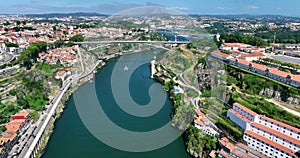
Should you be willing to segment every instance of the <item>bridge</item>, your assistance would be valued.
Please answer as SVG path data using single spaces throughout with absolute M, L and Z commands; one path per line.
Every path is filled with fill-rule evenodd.
M 187 44 L 191 42 L 189 41 L 86 41 L 84 42 L 74 42 L 74 44 L 126 44 L 130 43 L 145 44 Z

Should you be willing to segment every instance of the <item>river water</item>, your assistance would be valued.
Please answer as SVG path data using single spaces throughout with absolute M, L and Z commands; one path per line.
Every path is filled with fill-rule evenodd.
M 183 158 L 187 158 L 189 157 L 185 150 L 183 138 L 179 137 L 174 141 L 166 146 L 155 150 L 144 152 L 131 152 L 119 150 L 109 146 L 103 143 L 90 133 L 83 123 L 77 111 L 78 110 L 75 105 L 74 96 L 71 96 L 62 115 L 59 120 L 56 121 L 55 128 L 42 157 L 45 158 L 92 158 L 96 157 L 103 158 L 118 158 L 122 157 L 127 158 L 157 158 L 162 157 Z M 170 115 L 172 108 L 172 102 L 168 99 L 166 100 L 164 105 L 158 113 L 150 117 L 135 117 L 127 114 L 118 107 L 113 97 L 110 83 L 113 70 L 118 59 L 112 59 L 107 62 L 106 66 L 102 67 L 95 76 L 93 83 L 87 83 L 83 85 L 75 92 L 77 97 L 84 100 L 86 96 L 90 94 L 93 89 L 96 89 L 96 93 L 103 109 L 109 118 L 117 125 L 131 131 L 142 132 L 156 129 L 163 126 L 170 121 Z M 152 52 L 145 52 L 141 53 L 128 55 L 122 57 L 129 60 L 123 60 L 124 65 L 130 65 L 134 62 L 143 60 L 145 64 L 135 69 L 130 78 L 129 88 L 131 97 L 139 104 L 144 105 L 150 102 L 151 98 L 149 97 L 148 90 L 150 86 L 157 82 L 150 78 L 151 72 L 149 63 L 155 54 Z M 162 87 L 155 91 L 155 94 L 159 95 L 165 93 Z M 115 131 L 111 131 L 111 135 L 109 134 L 105 135 L 105 137 L 112 137 Z M 122 82 L 122 78 L 120 78 L 120 82 Z M 176 133 L 175 128 L 173 133 Z M 137 140 L 142 142 L 143 140 Z

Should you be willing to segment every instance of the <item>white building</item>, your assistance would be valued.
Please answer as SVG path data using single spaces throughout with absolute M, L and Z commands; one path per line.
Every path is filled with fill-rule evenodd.
M 243 138 L 245 142 L 247 142 L 248 146 L 256 150 L 269 157 L 274 158 L 296 158 L 300 156 L 300 129 L 294 127 L 273 119 L 260 115 L 241 105 L 235 102 L 232 109 L 228 110 L 227 115 L 230 119 L 242 128 L 246 130 L 245 131 Z

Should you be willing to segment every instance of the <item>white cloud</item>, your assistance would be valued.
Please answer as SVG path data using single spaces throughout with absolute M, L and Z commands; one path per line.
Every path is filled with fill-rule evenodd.
M 246 8 L 249 9 L 259 9 L 259 7 L 258 6 L 250 5 Z
M 170 7 L 170 9 L 172 9 L 180 11 L 191 11 L 195 9 L 184 7 Z
M 219 6 L 215 8 L 218 10 L 230 10 L 231 8 Z

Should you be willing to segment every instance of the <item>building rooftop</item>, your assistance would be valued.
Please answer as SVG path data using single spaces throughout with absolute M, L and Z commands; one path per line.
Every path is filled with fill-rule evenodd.
M 238 103 L 234 103 L 233 105 L 239 108 L 253 116 L 259 115 L 258 114 L 251 110 Z
M 287 135 L 281 133 L 277 131 L 262 125 L 257 123 L 252 123 L 251 126 L 258 128 L 271 134 L 279 137 L 293 143 L 299 145 L 300 147 L 300 140 L 298 140 L 294 138 Z
M 235 115 L 240 118 L 244 121 L 248 123 L 249 123 L 252 121 L 248 119 L 240 114 L 234 110 L 233 109 L 229 109 L 229 111 Z
M 228 54 L 223 53 L 219 50 L 215 50 L 217 51 L 214 51 L 211 53 L 225 58 L 229 58 L 231 56 Z
M 297 132 L 300 133 L 300 129 L 297 128 L 292 126 L 276 120 L 265 116 L 258 116 L 261 118 L 270 122 L 272 122 L 286 128 Z
M 267 69 L 267 66 L 259 64 L 252 62 L 250 66 L 252 66 L 254 68 L 264 71 Z
M 268 157 L 255 150 L 242 143 L 237 143 L 235 146 L 235 148 L 240 148 L 246 150 L 249 154 L 249 152 L 261 158 L 266 158 Z
M 224 137 L 220 139 L 219 142 L 222 146 L 230 150 L 231 152 L 234 148 L 234 144 L 233 144 L 229 141 L 227 137 Z
M 296 153 L 292 150 L 283 146 L 273 142 L 273 141 L 270 140 L 265 138 L 264 137 L 257 134 L 248 130 L 247 131 L 246 129 L 245 134 L 257 139 L 260 140 L 260 141 L 270 145 L 271 146 L 273 146 L 275 148 L 285 152 L 286 153 L 295 157 L 298 157 L 294 154 Z
M 288 77 L 286 76 L 290 75 L 290 73 L 279 70 L 275 68 L 269 68 L 269 73 L 275 74 L 282 77 Z

